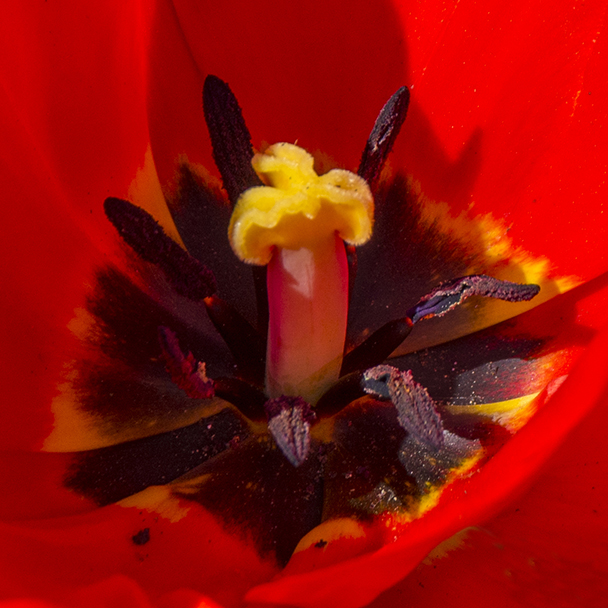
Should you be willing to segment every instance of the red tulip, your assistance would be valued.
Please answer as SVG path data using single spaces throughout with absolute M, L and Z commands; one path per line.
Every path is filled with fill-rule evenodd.
M 8 230 L 3 240 L 2 407 L 0 479 L 6 489 L 0 512 L 0 606 L 190 606 L 289 605 L 296 606 L 433 605 L 597 605 L 606 593 L 606 449 L 603 442 L 608 359 L 605 305 L 608 297 L 604 202 L 608 159 L 605 20 L 607 3 L 537 2 L 490 6 L 471 2 L 279 3 L 278 2 L 107 2 L 95 9 L 81 3 L 12 3 L 3 13 L 2 179 Z M 425 514 L 409 522 L 393 513 L 316 528 L 283 569 L 242 521 L 230 524 L 188 497 L 185 481 L 179 499 L 162 484 L 101 508 L 93 485 L 85 498 L 65 485 L 78 474 L 79 453 L 187 427 L 209 413 L 199 399 L 187 401 L 177 388 L 139 382 L 150 340 L 159 348 L 147 307 L 199 332 L 194 309 L 169 292 L 150 264 L 136 262 L 102 212 L 106 197 L 130 198 L 146 208 L 177 241 L 179 237 L 163 195 L 175 195 L 175 162 L 181 156 L 208 169 L 208 184 L 217 182 L 199 100 L 205 75 L 212 73 L 230 83 L 244 111 L 255 145 L 294 140 L 311 151 L 321 150 L 341 166 L 354 169 L 378 109 L 400 85 L 410 86 L 413 104 L 383 181 L 382 201 L 403 194 L 405 174 L 414 211 L 396 225 L 379 215 L 377 233 L 391 236 L 387 257 L 379 258 L 376 240 L 358 278 L 363 287 L 353 301 L 353 330 L 360 333 L 395 318 L 393 282 L 401 289 L 414 276 L 422 296 L 440 281 L 475 272 L 542 285 L 541 295 L 530 304 L 466 307 L 416 327 L 398 354 L 417 373 L 433 376 L 437 393 L 496 401 L 531 395 L 532 418 L 482 467 L 452 481 Z M 226 368 L 226 349 L 216 336 L 213 365 Z M 112 342 L 104 332 L 119 323 L 125 342 Z M 238 298 L 240 285 L 227 284 L 226 293 Z M 123 306 L 135 293 L 142 308 Z M 398 235 L 405 224 L 409 241 Z

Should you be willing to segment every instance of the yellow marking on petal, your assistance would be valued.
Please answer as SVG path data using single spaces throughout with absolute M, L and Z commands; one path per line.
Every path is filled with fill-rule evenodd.
M 88 355 L 83 354 L 82 359 L 65 363 L 64 380 L 58 387 L 59 393 L 51 402 L 51 410 L 54 416 L 54 428 L 43 443 L 42 450 L 49 452 L 67 452 L 82 451 L 101 448 L 173 430 L 193 424 L 202 418 L 214 415 L 226 407 L 232 407 L 226 402 L 218 398 L 203 401 L 186 410 L 172 412 L 169 416 L 144 418 L 131 420 L 128 424 L 115 425 L 111 418 L 107 419 L 84 409 L 82 405 L 84 395 L 78 387 L 82 384 L 79 368 Z M 94 331 L 94 325 L 86 325 L 92 318 L 86 311 L 79 309 L 76 316 L 69 325 L 70 329 L 81 339 Z M 103 364 L 102 357 L 99 353 L 94 353 L 94 359 L 90 362 L 90 366 Z M 105 365 L 119 365 L 115 362 L 107 361 Z
M 206 482 L 212 478 L 212 474 L 206 474 L 193 477 L 188 477 L 184 479 L 179 479 L 171 483 L 172 490 L 177 494 L 188 496 L 191 495 L 195 495 L 199 493 Z
M 151 486 L 144 490 L 120 501 L 116 504 L 126 508 L 135 508 L 145 510 L 157 514 L 174 523 L 184 518 L 190 510 L 189 507 L 185 507 L 181 501 L 177 497 L 172 494 L 171 486 Z
M 317 420 L 311 430 L 311 436 L 321 443 L 329 444 L 334 440 L 334 436 L 335 416 L 330 417 L 322 417 Z
M 354 539 L 366 537 L 366 532 L 363 526 L 356 520 L 349 518 L 338 518 L 324 522 L 317 526 L 303 537 L 299 542 L 294 551 L 294 554 L 303 551 L 320 542 L 328 543 L 341 539 Z
M 455 415 L 470 415 L 472 414 L 489 418 L 504 427 L 511 432 L 515 432 L 521 429 L 525 425 L 538 409 L 538 403 L 536 399 L 541 392 L 536 392 L 518 398 L 494 403 L 467 405 L 450 405 L 446 408 L 449 413 Z
M 485 452 L 481 447 L 477 452 L 468 458 L 464 459 L 458 466 L 450 470 L 445 481 L 441 484 L 428 487 L 428 491 L 421 499 L 415 517 L 420 517 L 435 507 L 438 503 L 441 496 L 445 489 L 449 487 L 453 481 L 469 474 L 478 464 Z
M 139 168 L 134 179 L 129 187 L 128 194 L 128 199 L 134 204 L 145 210 L 155 218 L 171 238 L 185 248 L 184 244 L 175 225 L 166 203 L 155 166 L 150 145 L 148 147 L 145 154 L 143 167 Z
M 472 527 L 468 527 L 455 534 L 438 545 L 429 553 L 422 563 L 426 565 L 431 565 L 434 561 L 448 557 L 451 552 L 462 547 L 472 533 L 478 531 L 480 528 Z
M 433 319 L 416 324 L 409 337 L 392 355 L 396 356 L 413 352 L 473 333 L 519 315 L 582 283 L 575 277 L 550 277 L 550 261 L 543 257 L 537 257 L 514 245 L 508 235 L 509 227 L 489 214 L 472 217 L 465 211 L 454 217 L 448 204 L 430 200 L 423 193 L 419 182 L 409 179 L 408 184 L 409 191 L 417 199 L 420 210 L 420 223 L 428 230 L 435 231 L 448 241 L 452 241 L 463 246 L 472 255 L 468 266 L 461 275 L 486 274 L 498 279 L 520 283 L 532 283 L 540 286 L 540 293 L 530 301 L 515 303 L 477 297 L 468 300 L 443 318 Z M 455 277 L 432 277 L 437 283 Z
M 387 512 L 385 515 L 384 524 L 392 540 L 395 541 L 404 534 L 407 527 L 412 521 L 418 519 L 437 506 L 444 491 L 449 488 L 452 483 L 458 479 L 472 474 L 477 467 L 485 452 L 484 448 L 480 448 L 477 452 L 470 457 L 462 461 L 459 465 L 448 472 L 445 481 L 436 485 L 428 484 L 425 494 L 419 499 L 405 504 L 403 510 L 399 511 Z
M 252 161 L 253 168 L 271 185 L 252 188 L 241 195 L 234 210 L 229 227 L 229 238 L 234 251 L 240 259 L 249 263 L 261 265 L 269 264 L 274 247 L 293 249 L 309 247 L 335 233 L 350 244 L 359 245 L 367 241 L 371 235 L 373 219 L 373 199 L 367 183 L 357 175 L 347 171 L 335 169 L 321 176 L 315 174 L 313 157 L 304 150 L 292 144 L 280 143 L 268 148 L 264 154 L 257 154 Z
M 222 183 L 221 178 L 213 174 L 203 165 L 189 160 L 187 154 L 180 154 L 176 161 L 177 170 L 173 181 L 166 186 L 163 190 L 169 209 L 175 208 L 179 210 L 183 200 L 189 195 L 188 190 L 189 178 L 184 185 L 182 181 L 185 176 L 192 177 L 200 188 L 208 192 L 213 200 L 227 209 L 231 209 L 232 205 L 228 199 Z M 186 190 L 183 189 L 185 184 Z

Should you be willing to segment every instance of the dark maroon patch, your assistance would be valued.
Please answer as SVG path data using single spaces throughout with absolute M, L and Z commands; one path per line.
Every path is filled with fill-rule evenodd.
M 232 409 L 225 409 L 215 415 L 202 419 L 196 423 L 176 430 L 100 449 L 77 453 L 64 481 L 65 486 L 93 500 L 100 505 L 110 504 L 139 492 L 152 485 L 165 485 L 226 450 L 236 437 L 243 439 L 249 435 L 249 430 L 240 417 Z
M 375 218 L 374 231 L 369 242 L 358 249 L 357 279 L 353 292 L 349 311 L 348 344 L 357 344 L 361 342 L 361 335 L 368 335 L 385 324 L 406 315 L 407 311 L 440 282 L 465 275 L 468 269 L 481 258 L 481 253 L 441 232 L 438 226 L 429 226 L 421 221 L 422 209 L 415 193 L 410 192 L 404 176 L 398 174 L 389 186 L 379 189 L 375 196 Z
M 192 304 L 198 314 L 192 314 L 187 323 L 178 313 L 188 318 L 188 308 L 175 312 L 144 293 L 114 268 L 109 267 L 98 271 L 95 286 L 85 305 L 93 320 L 87 333 L 84 337 L 75 367 L 77 373 L 71 381 L 73 390 L 78 400 L 78 406 L 94 419 L 102 432 L 110 436 L 126 427 L 153 424 L 163 419 L 172 419 L 176 414 L 200 406 L 200 401 L 191 399 L 173 383 L 162 359 L 162 351 L 158 337 L 158 326 L 171 327 L 176 334 L 183 349 L 191 352 L 196 360 L 208 362 L 207 371 L 211 377 L 225 376 L 233 371 L 234 364 L 230 353 L 199 306 Z
M 340 375 L 344 375 L 357 370 L 361 370 L 378 365 L 387 359 L 390 355 L 410 334 L 413 324 L 409 316 L 386 323 L 365 340 L 344 356 L 342 365 Z
M 249 381 L 258 386 L 263 386 L 264 382 L 266 350 L 266 337 L 260 335 L 238 311 L 225 301 L 213 295 L 205 301 L 206 309 L 210 319 L 232 353 L 238 366 L 238 374 L 244 379 Z
M 320 523 L 323 509 L 323 492 L 324 458 L 317 446 L 312 446 L 311 454 L 298 468 L 294 467 L 268 437 L 259 437 L 243 442 L 192 472 L 192 476 L 208 475 L 198 493 L 183 495 L 187 499 L 197 501 L 223 521 L 226 526 L 252 538 L 262 553 L 274 553 L 280 563 L 284 565 L 303 536 Z
M 542 389 L 542 379 L 537 370 L 538 363 L 535 358 L 543 345 L 543 341 L 525 336 L 515 338 L 502 335 L 496 327 L 418 352 L 391 359 L 390 364 L 402 370 L 410 370 L 415 378 L 428 392 L 441 411 L 442 404 L 464 405 L 495 402 L 510 399 Z
M 212 269 L 218 285 L 218 295 L 236 307 L 252 323 L 256 318 L 256 295 L 258 290 L 254 285 L 260 282 L 261 298 L 267 307 L 267 301 L 265 280 L 256 282 L 255 275 L 261 273 L 265 276 L 265 267 L 252 267 L 240 261 L 233 253 L 227 235 L 231 212 L 217 189 L 212 188 L 184 162 L 177 167 L 176 188 L 170 193 L 168 203 L 171 214 L 181 237 L 189 252 L 208 268 Z M 259 330 L 265 335 L 266 331 Z
M 267 399 L 265 394 L 260 390 L 248 383 L 237 378 L 224 377 L 214 378 L 215 391 L 215 395 L 233 404 L 246 417 L 253 421 L 261 421 L 267 419 L 264 406 Z
M 328 450 L 325 483 L 324 519 L 335 517 L 352 517 L 354 513 L 363 518 L 397 507 L 393 502 L 381 504 L 381 500 L 368 500 L 380 489 L 385 498 L 390 498 L 390 492 L 404 504 L 420 495 L 415 478 L 405 470 L 398 458 L 400 447 L 407 434 L 398 421 L 396 408 L 390 403 L 368 400 L 351 404 L 337 415 L 334 424 L 334 442 Z

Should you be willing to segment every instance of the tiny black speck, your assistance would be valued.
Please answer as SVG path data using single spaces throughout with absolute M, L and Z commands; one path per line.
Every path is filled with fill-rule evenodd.
M 144 528 L 132 537 L 133 544 L 140 546 L 144 545 L 149 542 L 150 538 L 150 528 Z
M 328 542 L 322 539 L 313 545 L 316 546 L 314 547 L 321 549 L 325 547 L 328 543 Z

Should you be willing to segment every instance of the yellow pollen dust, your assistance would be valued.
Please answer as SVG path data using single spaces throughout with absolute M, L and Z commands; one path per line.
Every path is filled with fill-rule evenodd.
M 314 160 L 310 154 L 294 144 L 279 143 L 270 147 L 262 154 L 256 154 L 252 160 L 252 166 L 268 185 L 252 188 L 244 192 L 237 202 L 230 222 L 228 235 L 235 254 L 245 262 L 258 265 L 265 265 L 269 263 L 275 248 L 289 249 L 312 248 L 316 242 L 336 233 L 346 242 L 353 245 L 361 245 L 370 238 L 373 224 L 373 198 L 368 185 L 360 176 L 345 170 L 335 169 L 323 175 L 317 175 L 313 168 Z

